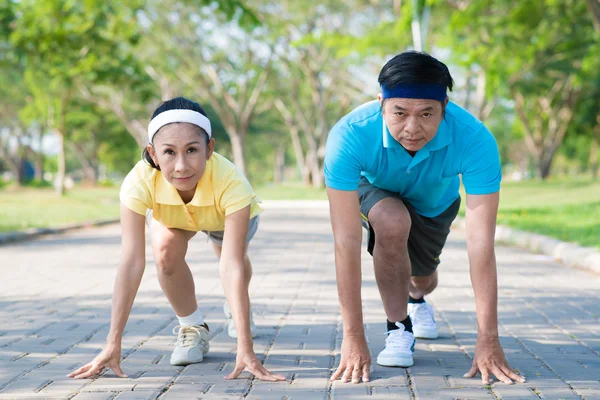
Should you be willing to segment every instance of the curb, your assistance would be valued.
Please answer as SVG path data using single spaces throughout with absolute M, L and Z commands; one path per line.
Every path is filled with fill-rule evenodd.
M 0 245 L 29 240 L 36 238 L 43 235 L 58 234 L 65 233 L 69 231 L 74 230 L 100 226 L 111 224 L 119 222 L 119 219 L 113 219 L 109 220 L 91 221 L 86 222 L 69 224 L 53 228 L 31 228 L 19 231 L 0 233 Z
M 496 226 L 495 242 L 514 246 L 526 249 L 533 252 L 550 256 L 566 265 L 595 273 L 600 274 L 600 251 L 594 248 L 581 246 L 573 243 L 563 241 L 543 235 L 520 230 L 501 225 Z M 451 226 L 464 230 L 465 228 L 465 219 L 461 217 L 457 217 Z

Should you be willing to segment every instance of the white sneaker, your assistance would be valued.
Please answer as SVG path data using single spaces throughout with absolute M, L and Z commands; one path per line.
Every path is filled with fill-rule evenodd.
M 238 337 L 237 333 L 231 312 L 226 301 L 224 304 L 224 312 L 227 318 L 228 322 L 228 335 L 232 338 L 236 338 Z M 253 320 L 253 314 L 252 307 L 250 307 L 250 327 L 251 337 L 254 338 L 257 336 L 257 329 L 255 324 Z
M 432 307 L 426 303 L 408 303 L 408 313 L 411 319 L 412 323 L 414 336 L 417 338 L 430 339 L 434 339 L 438 338 L 438 330 L 434 318 L 434 312 Z
M 178 335 L 175 347 L 170 359 L 170 363 L 173 365 L 186 365 L 200 362 L 203 360 L 203 356 L 208 353 L 210 347 L 209 340 L 208 326 L 204 323 L 203 325 L 177 326 L 173 329 L 173 333 Z
M 386 339 L 386 345 L 383 351 L 380 352 L 377 358 L 377 364 L 390 367 L 409 367 L 414 364 L 413 355 L 414 353 L 415 339 L 412 333 L 405 331 L 404 325 L 400 322 L 396 322 L 397 330 L 388 331 L 388 336 Z

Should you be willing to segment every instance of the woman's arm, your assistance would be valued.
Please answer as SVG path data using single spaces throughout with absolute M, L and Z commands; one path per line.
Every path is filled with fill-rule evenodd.
M 223 243 L 220 260 L 220 274 L 226 298 L 232 314 L 238 335 L 238 346 L 243 346 L 252 348 L 252 340 L 250 330 L 249 310 L 250 308 L 247 283 L 249 282 L 249 273 L 244 266 L 244 259 L 246 255 L 246 238 L 250 215 L 250 205 L 240 210 L 227 216 L 225 220 L 225 225 Z
M 245 368 L 259 379 L 269 381 L 278 381 L 285 380 L 284 376 L 274 374 L 265 369 L 253 351 L 253 343 L 250 330 L 250 303 L 248 293 L 248 287 L 251 271 L 245 267 L 246 249 L 246 239 L 250 215 L 250 205 L 240 210 L 227 216 L 225 222 L 223 245 L 221 250 L 220 267 L 220 274 L 227 302 L 230 308 L 236 329 L 238 333 L 238 344 L 235 370 L 225 379 L 235 379 Z
M 113 297 L 112 302 L 111 325 L 107 340 L 107 344 L 117 344 L 120 346 L 123 332 L 143 275 L 145 267 L 145 217 L 132 211 L 121 203 L 121 217 L 122 253 L 115 280 Z
M 106 367 L 111 368 L 118 376 L 125 377 L 120 367 L 121 345 L 122 335 L 145 269 L 145 217 L 134 212 L 121 203 L 121 224 L 122 246 L 121 259 L 117 270 L 112 301 L 111 324 L 106 346 L 102 352 L 89 363 L 68 375 L 75 378 L 86 378 L 98 374 Z

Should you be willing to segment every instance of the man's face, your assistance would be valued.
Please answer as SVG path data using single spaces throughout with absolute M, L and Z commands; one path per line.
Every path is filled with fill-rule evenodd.
M 383 103 L 383 117 L 391 135 L 398 142 L 408 151 L 415 152 L 422 148 L 435 137 L 438 128 L 442 120 L 444 110 L 440 101 L 428 99 L 394 98 L 388 98 Z M 382 102 L 381 93 L 378 97 L 381 104 Z M 444 106 L 448 103 L 446 99 Z

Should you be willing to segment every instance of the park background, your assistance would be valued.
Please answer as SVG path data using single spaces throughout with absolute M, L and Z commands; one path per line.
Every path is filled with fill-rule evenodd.
M 504 174 L 498 223 L 593 247 L 600 244 L 600 183 L 597 176 L 600 135 L 600 4 L 599 0 L 358 0 L 292 1 L 184 0 L 178 1 L 134 0 L 123 2 L 92 0 L 0 0 L 0 233 L 35 227 L 53 227 L 68 223 L 118 218 L 118 188 L 123 177 L 140 158 L 151 113 L 162 100 L 182 95 L 201 103 L 212 119 L 217 151 L 229 158 L 246 174 L 262 199 L 326 199 L 323 178 L 324 148 L 328 132 L 336 121 L 355 107 L 378 96 L 377 74 L 385 62 L 397 53 L 413 48 L 431 53 L 448 65 L 457 85 L 449 98 L 473 113 L 493 131 L 500 148 Z

